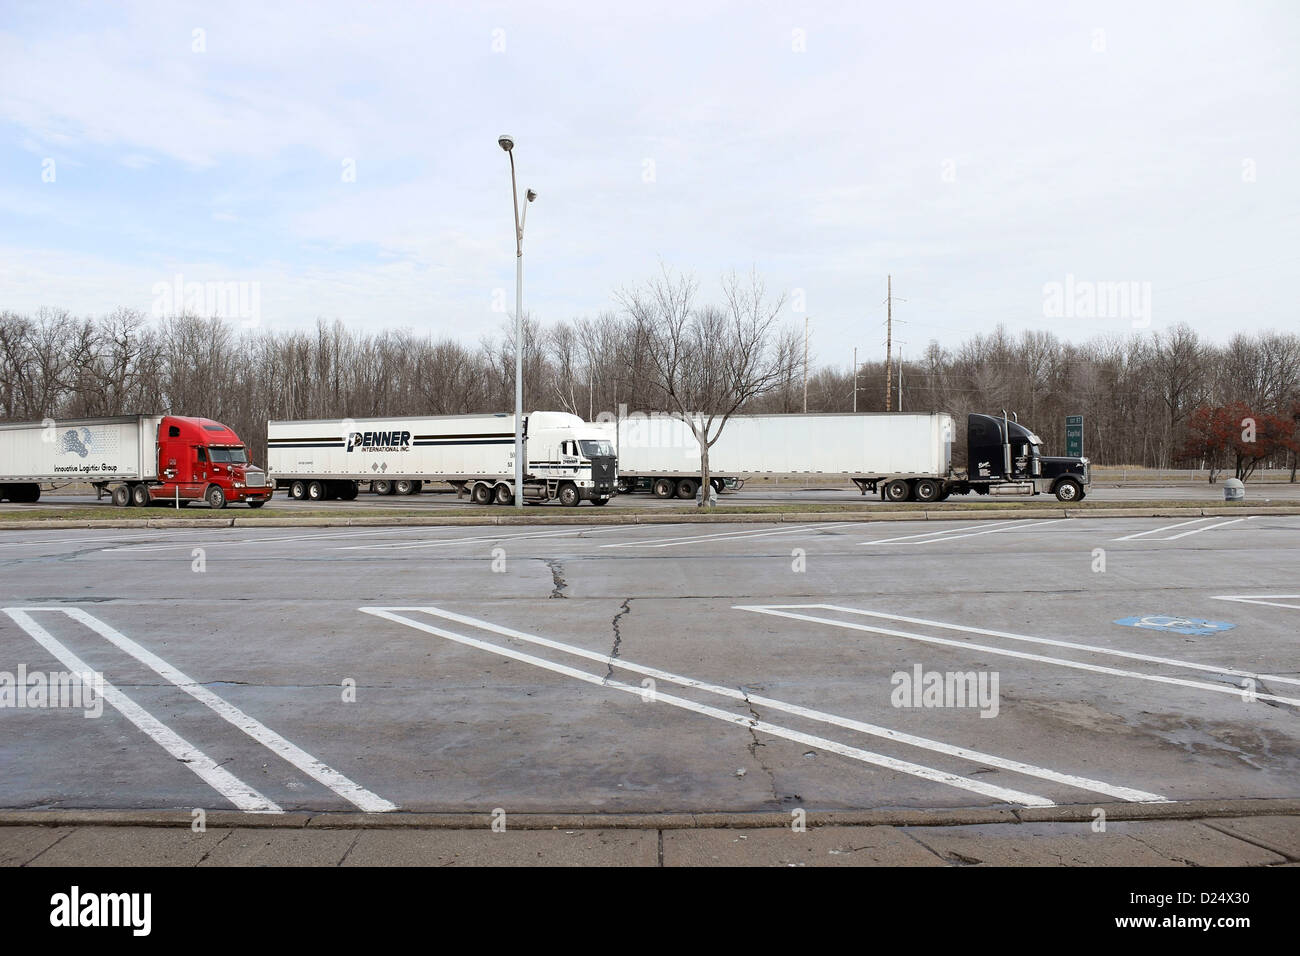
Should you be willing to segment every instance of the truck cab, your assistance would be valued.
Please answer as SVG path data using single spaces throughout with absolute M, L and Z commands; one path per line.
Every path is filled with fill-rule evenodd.
M 209 419 L 165 415 L 159 423 L 157 441 L 159 482 L 148 486 L 149 497 L 153 499 L 188 501 L 201 500 L 218 509 L 230 502 L 245 502 L 256 509 L 270 499 L 272 493 L 264 471 L 250 462 L 244 445 L 235 432 L 223 424 Z
M 614 445 L 603 427 L 583 421 L 579 416 L 556 412 L 533 412 L 526 421 L 527 472 L 538 480 L 539 486 L 548 486 L 548 496 L 566 501 L 565 485 L 577 491 L 577 501 L 588 500 L 597 505 L 604 505 L 616 494 L 617 472 L 617 458 Z
M 1043 456 L 1041 452 L 1042 440 L 1034 433 L 1003 413 L 1003 417 L 972 413 L 968 417 L 968 478 L 972 485 L 988 487 L 985 493 L 1004 494 L 1053 494 L 1061 501 L 1070 502 L 1082 500 L 1090 483 L 1089 460 L 1085 458 Z

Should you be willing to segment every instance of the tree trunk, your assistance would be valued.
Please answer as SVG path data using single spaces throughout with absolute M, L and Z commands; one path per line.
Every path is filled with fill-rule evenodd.
M 700 439 L 701 453 L 701 478 L 699 507 L 706 508 L 711 507 L 711 483 L 709 459 L 709 447 L 707 441 Z

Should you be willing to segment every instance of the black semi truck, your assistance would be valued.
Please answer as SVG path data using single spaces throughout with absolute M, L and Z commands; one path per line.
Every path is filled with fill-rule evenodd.
M 953 494 L 972 494 L 1003 496 L 1028 496 L 1051 493 L 1061 502 L 1076 502 L 1084 499 L 1091 481 L 1088 458 L 1082 457 L 1045 456 L 1041 454 L 1042 439 L 1018 422 L 1016 415 L 1003 411 L 1001 417 L 982 414 L 969 414 L 967 424 L 967 467 L 965 473 L 948 468 L 942 475 L 872 475 L 853 478 L 863 494 L 878 491 L 883 499 L 891 501 L 939 501 Z

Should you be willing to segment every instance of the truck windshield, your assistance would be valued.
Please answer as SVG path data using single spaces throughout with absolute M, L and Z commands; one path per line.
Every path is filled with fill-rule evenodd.
M 213 447 L 209 449 L 212 462 L 247 464 L 248 460 L 246 454 L 245 448 L 241 447 L 231 448 L 224 448 Z
M 606 440 L 584 440 L 579 443 L 584 456 L 589 457 L 603 456 L 610 457 L 615 456 L 615 451 L 612 443 Z

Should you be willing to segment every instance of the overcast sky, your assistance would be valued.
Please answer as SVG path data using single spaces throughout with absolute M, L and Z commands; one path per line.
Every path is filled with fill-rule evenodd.
M 0 309 L 65 308 L 88 314 L 154 306 L 159 282 L 258 282 L 261 326 L 280 329 L 336 317 L 359 331 L 401 326 L 475 341 L 514 309 L 514 258 L 509 168 L 496 136 L 513 133 L 522 187 L 538 189 L 525 242 L 525 309 L 545 323 L 612 309 L 614 292 L 669 267 L 694 273 L 711 298 L 724 271 L 756 269 L 799 327 L 810 315 L 815 358 L 846 367 L 856 345 L 864 360 L 883 352 L 886 275 L 893 274 L 900 347 L 915 355 L 934 337 L 948 345 L 1001 322 L 1081 340 L 1103 331 L 1132 335 L 1185 321 L 1220 342 L 1236 330 L 1298 329 L 1295 279 L 1300 270 L 1300 3 L 718 3 L 702 0 L 661 4 L 557 3 L 26 3 L 0 2 Z M 1053 314 L 1048 289 L 1128 281 L 1150 291 L 1150 314 Z

